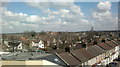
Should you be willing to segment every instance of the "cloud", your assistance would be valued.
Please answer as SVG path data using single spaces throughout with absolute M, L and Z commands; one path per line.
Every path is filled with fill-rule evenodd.
M 118 21 L 117 16 L 115 16 L 110 12 L 111 6 L 112 4 L 110 2 L 106 1 L 107 2 L 99 2 L 97 5 L 97 9 L 93 11 L 92 12 L 92 16 L 94 23 L 95 28 L 98 30 L 113 30 L 117 28 L 117 25 Z
M 90 30 L 93 24 L 95 28 L 97 30 L 111 29 L 115 29 L 115 28 L 117 24 L 117 20 L 118 20 L 116 16 L 112 16 L 114 15 L 110 12 L 111 8 L 111 3 L 109 2 L 101 2 L 96 5 L 96 9 L 93 11 L 92 12 L 92 21 L 85 19 L 86 17 L 82 11 L 80 6 L 77 5 L 72 2 L 27 2 L 27 6 L 28 5 L 32 7 L 36 8 L 40 10 L 42 14 L 36 15 L 30 15 L 20 12 L 22 13 L 15 13 L 8 10 L 7 9 L 6 7 L 0 7 L 2 12 L 2 18 L 3 32 L 22 32 L 27 30 L 44 31 L 77 31 Z
M 9 11 L 5 8 L 3 9 L 2 10 L 2 19 L 8 21 L 14 21 L 25 22 L 27 17 L 29 16 L 27 14 L 19 13 L 14 13 L 10 11 Z
M 31 23 L 37 21 L 36 19 L 38 19 L 37 16 L 32 15 L 30 16 L 26 15 L 28 14 L 20 13 L 14 13 L 10 11 L 6 10 L 8 9 L 4 7 L 3 6 L 1 10 L 2 18 L 2 31 L 3 33 L 8 32 L 22 32 L 26 30 L 30 30 L 28 29 L 32 30 L 32 28 L 37 29 L 35 28 L 39 26 L 37 24 L 33 24 Z M 31 22 L 29 22 L 30 20 Z
M 97 4 L 97 9 L 101 11 L 107 11 L 111 9 L 111 3 L 108 1 L 104 2 L 101 2 Z
M 88 30 L 90 25 L 88 25 L 89 23 L 89 21 L 85 20 L 84 17 L 85 17 L 83 12 L 81 10 L 80 6 L 75 5 L 73 2 L 60 2 L 62 3 L 56 2 L 34 2 L 28 3 L 27 1 L 27 5 L 28 4 L 32 7 L 40 9 L 40 11 L 44 11 L 42 13 L 46 15 L 47 16 L 39 15 L 29 15 L 22 13 L 14 13 L 10 11 L 9 11 L 6 9 L 3 10 L 3 18 L 2 16 L 3 22 L 3 28 L 4 28 L 3 32 L 11 31 L 12 32 L 23 32 L 24 30 L 28 30 L 43 31 L 43 30 L 46 31 L 73 31 Z M 87 26 L 84 28 L 83 30 L 83 26 Z M 84 23 L 85 21 L 85 25 Z
M 32 15 L 28 17 L 27 17 L 26 21 L 27 19 L 27 22 L 38 22 L 42 19 L 38 16 L 36 15 Z

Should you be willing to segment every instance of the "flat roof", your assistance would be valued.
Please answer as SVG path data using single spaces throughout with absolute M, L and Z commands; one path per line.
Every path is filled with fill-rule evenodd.
M 34 60 L 38 61 L 41 60 L 45 60 L 55 63 L 59 65 L 66 65 L 56 54 L 52 53 L 47 53 L 33 52 L 15 52 L 13 53 L 12 53 L 1 55 L 1 60 L 4 61 L 28 61 L 33 60 L 34 62 Z

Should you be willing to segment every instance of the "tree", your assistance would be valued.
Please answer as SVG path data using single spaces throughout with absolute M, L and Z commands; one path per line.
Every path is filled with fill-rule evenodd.
M 36 32 L 32 30 L 33 31 L 25 31 L 24 34 L 26 36 L 30 36 L 35 37 L 36 33 Z
M 36 33 L 35 31 L 30 31 L 30 36 L 35 37 Z
M 43 31 L 39 33 L 41 34 L 39 35 L 43 35 L 47 34 Z
M 2 39 L 6 39 L 7 37 L 7 35 L 6 34 L 2 34 Z M 0 37 L 1 37 L 1 36 L 0 35 Z
M 52 49 L 56 50 L 57 49 L 57 45 L 53 45 L 52 48 Z
M 14 35 L 10 35 L 8 38 L 11 40 L 17 40 L 18 38 Z

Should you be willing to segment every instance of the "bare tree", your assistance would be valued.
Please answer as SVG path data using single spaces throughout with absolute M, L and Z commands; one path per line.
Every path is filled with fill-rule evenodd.
M 30 36 L 35 37 L 36 33 L 36 32 L 32 30 L 33 31 L 26 31 L 24 32 L 24 36 Z

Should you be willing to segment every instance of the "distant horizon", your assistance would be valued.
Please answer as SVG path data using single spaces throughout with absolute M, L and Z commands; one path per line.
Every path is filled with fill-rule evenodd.
M 91 30 L 87 31 L 72 31 L 74 32 L 68 31 L 35 31 L 36 33 L 45 32 L 68 32 L 72 33 L 76 32 L 74 33 L 79 32 L 89 32 Z M 120 32 L 120 30 L 92 30 L 95 32 L 114 32 L 112 31 L 116 32 L 114 31 L 118 32 L 116 31 Z M 7 33 L 9 32 L 5 33 L 0 33 L 1 34 L 21 34 L 25 32 L 27 31 L 25 31 L 23 32 L 11 32 Z M 32 29 L 31 31 L 33 31 Z M 29 32 L 30 32 L 30 31 L 29 30 Z

